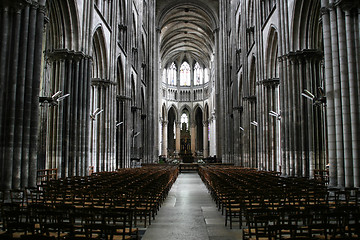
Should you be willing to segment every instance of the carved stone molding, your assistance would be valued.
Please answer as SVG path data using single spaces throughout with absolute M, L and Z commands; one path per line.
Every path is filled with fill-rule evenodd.
M 116 97 L 117 101 L 122 101 L 123 99 L 123 101 L 127 100 L 131 100 L 131 98 L 124 95 L 117 95 Z
M 243 97 L 243 99 L 252 103 L 255 103 L 256 101 L 256 96 L 254 95 L 249 96 Z
M 91 85 L 94 86 L 108 86 L 114 83 L 112 83 L 112 82 L 106 79 L 94 78 L 91 81 Z
M 268 79 L 265 79 L 261 81 L 261 84 L 267 87 L 269 87 L 278 86 L 280 82 L 280 79 L 278 78 L 272 78 Z
M 241 114 L 243 111 L 243 106 L 236 106 L 238 107 L 233 107 L 234 112 L 235 111 L 239 111 Z
M 84 58 L 89 58 L 89 56 L 87 56 L 82 52 L 78 52 L 73 50 L 65 49 L 55 49 L 57 50 L 50 51 L 46 51 L 45 53 L 46 59 L 51 61 L 62 60 L 72 59 L 75 60 L 80 60 Z

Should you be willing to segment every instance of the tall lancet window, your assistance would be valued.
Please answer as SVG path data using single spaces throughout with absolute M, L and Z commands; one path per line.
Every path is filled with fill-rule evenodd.
M 189 125 L 188 115 L 185 113 L 184 112 L 181 116 L 181 128 L 187 130 L 188 130 L 188 123 Z
M 180 85 L 183 86 L 190 86 L 190 65 L 186 62 L 185 62 L 181 65 L 180 72 Z
M 204 73 L 204 83 L 210 82 L 209 81 L 209 69 L 207 68 L 205 68 Z
M 168 69 L 168 84 L 171 85 L 176 85 L 176 73 L 177 71 L 175 63 L 173 62 Z
M 201 68 L 199 63 L 197 61 L 194 68 L 194 85 L 198 85 L 203 84 L 203 69 Z

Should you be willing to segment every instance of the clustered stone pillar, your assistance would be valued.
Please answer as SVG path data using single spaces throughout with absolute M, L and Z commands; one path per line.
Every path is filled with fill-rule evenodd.
M 168 121 L 163 121 L 162 124 L 162 131 L 163 129 L 162 136 L 162 155 L 166 157 L 167 157 L 167 145 L 168 147 L 167 140 L 167 131 L 168 131 L 167 129 Z
M 203 123 L 203 157 L 206 158 L 209 156 L 208 150 L 209 152 L 208 145 L 208 123 L 209 122 L 205 121 Z
M 28 2 L 15 0 L 13 1 L 1 1 L 0 6 L 0 27 L 1 31 L 0 36 L 0 113 L 0 176 L 1 188 L 5 189 L 9 189 L 13 188 L 17 189 L 36 185 L 37 158 L 39 115 L 39 96 L 42 50 L 43 37 L 45 18 L 45 9 L 44 2 Z
M 244 112 L 243 116 L 244 116 L 243 122 L 243 126 L 242 126 L 244 130 L 243 137 L 243 146 L 242 144 L 243 153 L 242 158 L 243 156 L 243 166 L 246 167 L 251 167 L 252 165 L 251 166 L 250 155 L 251 157 L 250 150 L 250 139 L 251 131 L 250 127 L 253 126 L 249 123 L 253 120 L 251 120 L 250 110 L 249 106 L 250 106 L 247 96 L 243 98 L 244 106 Z
M 190 127 L 191 143 L 191 152 L 193 156 L 195 156 L 196 148 L 196 123 L 197 122 L 193 121 L 190 123 Z
M 44 87 L 40 93 L 44 96 L 50 96 L 56 92 L 61 91 L 65 94 L 70 93 L 69 97 L 60 102 L 55 106 L 48 107 L 44 105 L 42 108 L 44 119 L 42 118 L 41 133 L 46 135 L 46 138 L 41 138 L 41 146 L 39 150 L 44 159 L 39 159 L 42 165 L 48 168 L 57 168 L 59 177 L 86 175 L 89 167 L 88 161 L 89 157 L 89 138 L 90 104 L 90 77 L 91 61 L 89 57 L 80 52 L 76 52 L 65 49 L 61 49 L 46 53 L 47 60 L 50 73 L 50 79 L 45 79 Z
M 181 122 L 176 122 L 176 153 L 179 154 L 180 152 L 180 148 L 181 132 Z
M 215 156 L 216 154 L 217 144 L 216 139 L 216 117 L 215 112 L 212 112 L 209 120 L 210 132 L 210 144 L 209 155 L 211 156 Z
M 359 156 L 359 97 L 359 70 L 356 71 L 356 58 L 359 58 L 359 52 L 354 44 L 354 38 L 359 42 L 359 23 L 358 19 L 359 11 L 359 5 L 358 1 L 337 1 L 336 4 L 331 0 L 321 0 L 322 12 L 324 43 L 326 92 L 327 102 L 328 149 L 330 185 L 332 187 L 359 187 L 360 181 Z
M 91 164 L 93 164 L 95 172 L 106 171 L 111 171 L 115 170 L 115 163 L 114 140 L 115 139 L 114 132 L 116 121 L 114 113 L 115 113 L 115 109 L 116 97 L 113 93 L 115 92 L 115 87 L 113 83 L 108 80 L 100 79 L 92 79 L 92 102 L 91 106 L 92 108 L 90 112 L 94 111 L 98 108 L 104 111 L 96 117 L 97 118 L 92 119 L 92 133 L 91 137 L 92 141 L 91 152 Z
M 264 130 L 262 136 L 260 136 L 264 138 L 263 142 L 267 143 L 263 145 L 264 149 L 260 152 L 263 156 L 262 159 L 264 160 L 263 165 L 265 168 L 265 170 L 272 171 L 278 171 L 278 163 L 277 159 L 278 151 L 278 134 L 279 129 L 278 125 L 279 119 L 278 117 L 270 116 L 269 113 L 271 111 L 277 112 L 279 114 L 277 101 L 277 97 L 276 93 L 279 82 L 279 78 L 272 78 L 268 79 L 264 79 L 261 83 L 264 89 L 264 97 L 263 95 L 264 100 L 261 102 L 267 102 L 267 104 L 263 104 L 260 106 L 264 117 Z

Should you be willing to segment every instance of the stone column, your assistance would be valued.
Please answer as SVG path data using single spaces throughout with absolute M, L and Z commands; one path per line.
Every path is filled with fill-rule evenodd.
M 15 144 L 14 148 L 15 152 L 14 157 L 14 161 L 21 161 L 21 169 L 27 169 L 27 162 L 23 160 L 23 156 L 22 148 L 23 142 L 24 120 L 25 91 L 26 71 L 26 64 L 28 47 L 28 43 L 29 25 L 24 23 L 29 23 L 30 5 L 26 5 L 23 11 L 23 17 L 22 34 L 23 34 L 21 42 L 20 51 L 19 74 L 17 86 L 17 97 L 16 95 L 17 102 L 16 109 L 17 109 L 15 118 L 17 122 L 16 121 L 15 138 Z M 22 172 L 21 181 L 21 186 L 26 186 L 28 183 L 28 177 L 29 173 Z M 1 92 L 0 96 L 2 96 Z M 1 130 L 1 123 L 0 128 Z M 1 100 L 0 103 L 1 106 Z
M 167 129 L 168 121 L 163 121 L 162 124 L 163 131 L 162 136 L 162 155 L 166 157 L 167 157 L 167 146 L 168 148 L 167 139 L 167 131 L 168 131 Z
M 210 124 L 210 147 L 209 151 L 210 156 L 218 155 L 217 154 L 216 149 L 216 117 L 214 112 L 211 113 Z
M 9 20 L 9 7 L 5 6 L 5 7 L 0 9 L 2 13 L 1 28 L 2 30 L 0 34 L 0 40 L 1 44 L 0 51 L 0 96 L 4 96 L 5 91 L 6 77 L 6 71 L 7 53 L 9 38 L 9 27 L 10 29 Z M 4 101 L 3 97 L 0 97 L 0 111 L 1 115 L 3 113 Z M 3 150 L 5 140 L 1 136 L 0 139 L 0 150 L 2 154 Z M 3 126 L 3 117 L 0 116 L 0 130 L 2 130 Z M 2 175 L 0 179 L 4 180 Z M 8 189 L 11 186 L 7 186 Z M 3 185 L 2 183 L 1 186 Z
M 63 158 L 63 129 L 64 105 L 60 103 L 54 111 L 58 112 L 57 113 L 56 120 L 54 119 L 55 124 L 54 125 L 54 130 L 53 134 L 56 134 L 56 139 L 54 143 L 55 156 L 56 166 L 58 169 L 58 174 L 59 178 L 60 178 L 64 177 L 64 173 L 62 164 Z M 55 92 L 60 91 L 58 90 L 64 91 L 65 81 L 65 60 L 63 57 L 58 63 L 59 68 L 58 70 L 59 74 L 54 91 Z
M 331 35 L 332 59 L 333 81 L 333 87 L 334 91 L 329 94 L 334 94 L 334 98 L 335 108 L 334 110 L 335 114 L 336 146 L 336 154 L 337 176 L 337 181 L 338 179 L 337 186 L 340 187 L 345 187 L 344 166 L 344 160 L 343 162 L 344 154 L 343 143 L 342 114 L 341 91 L 340 73 L 339 66 L 339 52 L 338 33 L 337 24 L 336 7 L 331 5 L 330 9 L 330 17 Z
M 64 138 L 63 147 L 63 151 L 62 158 L 63 162 L 62 167 L 63 176 L 67 176 L 69 168 L 70 148 L 71 148 L 70 143 L 70 136 L 71 132 L 70 128 L 71 124 L 71 100 L 74 96 L 70 95 L 68 99 L 64 100 L 61 104 L 65 105 L 64 106 L 63 130 L 63 140 Z M 70 93 L 71 85 L 74 80 L 73 77 L 73 72 L 71 71 L 67 71 L 66 74 L 65 79 L 67 80 L 64 86 L 63 92 L 66 93 Z M 77 62 L 78 62 L 74 56 L 73 58 L 69 59 L 67 63 L 67 69 L 76 69 Z
M 314 107 L 312 102 L 307 99 L 303 99 L 307 101 L 306 107 L 305 110 L 307 110 L 306 113 L 305 118 L 306 116 L 307 125 L 306 134 L 304 138 L 305 139 L 308 153 L 308 158 L 309 174 L 310 178 L 314 178 L 315 161 L 316 157 L 315 158 L 314 137 L 314 123 L 313 125 L 314 119 L 313 113 L 314 113 L 313 109 Z M 309 58 L 305 58 L 306 80 L 306 88 L 307 90 L 312 91 L 312 78 L 311 73 L 312 75 L 311 66 L 311 62 Z
M 5 159 L 13 159 L 12 180 L 12 187 L 18 189 L 20 188 L 21 176 L 21 162 L 19 158 L 14 158 L 15 153 L 14 148 L 15 143 L 14 142 L 15 125 L 16 101 L 16 90 L 18 74 L 19 49 L 21 21 L 21 10 L 16 8 L 13 18 L 13 37 L 12 42 L 14 43 L 11 49 L 12 56 L 13 56 L 9 62 L 11 74 L 10 74 L 8 82 L 8 95 L 4 95 L 7 97 L 8 101 L 6 105 L 7 110 L 6 113 L 6 126 L 8 135 L 6 136 L 6 140 L 8 147 L 6 152 L 5 150 Z
M 41 70 L 42 63 L 43 51 L 43 38 L 44 34 L 45 14 L 46 11 L 45 6 L 45 1 L 42 1 L 41 6 L 39 3 L 38 7 L 36 21 L 36 32 L 34 55 L 34 66 L 32 86 L 32 92 L 31 111 L 32 111 L 30 128 L 31 128 L 30 134 L 31 142 L 30 140 L 29 163 L 29 176 L 28 184 L 31 188 L 36 186 L 37 168 L 38 141 L 39 127 L 39 102 L 40 80 L 42 69 Z
M 83 117 L 82 117 L 84 125 L 84 129 L 91 129 L 89 128 L 90 124 L 90 120 L 89 116 L 90 112 L 90 105 L 91 87 L 91 83 L 90 79 L 92 66 L 92 61 L 90 56 L 86 55 L 85 57 L 86 67 L 86 73 L 84 83 L 85 91 L 84 96 L 86 100 L 84 100 L 84 105 Z M 85 176 L 86 175 L 90 165 L 89 166 L 90 160 L 90 143 L 89 139 L 90 131 L 88 130 L 84 133 L 85 138 L 84 141 L 85 161 L 85 163 L 86 169 L 84 169 L 86 172 Z
M 356 63 L 355 50 L 354 39 L 353 37 L 355 32 L 353 30 L 352 21 L 353 19 L 351 15 L 350 9 L 346 9 L 345 12 L 346 34 L 347 43 L 348 65 L 349 85 L 350 107 L 351 136 L 352 142 L 352 155 L 353 167 L 354 187 L 360 187 L 360 176 L 359 167 L 360 163 L 359 154 L 360 149 L 359 146 L 359 126 L 358 128 L 359 120 L 359 98 L 357 90 L 359 87 L 358 82 L 356 78 Z
M 71 91 L 72 93 L 70 106 L 71 110 L 70 119 L 70 142 L 71 142 L 69 150 L 69 154 L 68 167 L 66 171 L 67 176 L 76 176 L 76 171 L 77 153 L 78 145 L 77 139 L 78 135 L 77 132 L 79 127 L 78 122 L 78 112 L 80 107 L 78 103 L 79 95 L 78 93 L 79 83 L 78 84 L 82 71 L 83 62 L 78 58 L 74 64 L 74 78 L 71 84 Z M 92 143 L 92 147 L 91 151 L 95 150 L 93 144 L 95 140 L 91 139 Z M 93 130 L 94 126 L 95 126 L 92 121 L 91 129 Z M 95 164 L 93 162 L 94 169 L 96 172 Z M 89 114 L 87 117 L 90 119 Z M 94 159 L 96 158 L 91 158 Z
M 346 42 L 345 22 L 344 18 L 344 14 L 340 7 L 337 7 L 336 11 L 337 15 L 338 34 L 339 48 L 340 85 L 341 87 L 341 107 L 342 119 L 343 139 L 343 143 L 344 149 L 343 153 L 344 163 L 345 187 L 353 187 L 353 174 L 352 153 L 351 148 L 352 144 L 351 133 L 350 105 L 349 87 L 348 70 Z
M 191 151 L 193 156 L 195 156 L 196 146 L 195 141 L 197 140 L 196 131 L 196 123 L 197 122 L 193 121 L 190 123 L 190 127 L 191 143 Z
M 181 122 L 176 122 L 176 153 L 179 154 L 180 152 L 180 148 L 181 132 Z
M 83 115 L 84 111 L 84 107 L 83 104 L 86 100 L 85 95 L 86 97 L 85 91 L 86 93 L 87 89 L 85 89 L 86 83 L 85 84 L 87 74 L 86 69 L 86 62 L 84 57 L 83 59 L 82 57 L 80 66 L 81 66 L 79 74 L 79 78 L 77 82 L 78 86 L 78 91 L 77 95 L 78 99 L 77 106 L 78 109 L 77 114 L 77 120 L 76 118 L 78 128 L 76 129 L 77 133 L 77 137 L 76 139 L 77 143 L 76 164 L 76 169 L 75 176 L 80 176 L 84 175 L 84 171 L 88 172 L 87 171 L 87 169 L 84 169 L 84 165 L 83 163 L 84 159 L 83 148 L 83 144 L 82 142 L 84 137 L 83 132 L 84 134 L 85 129 L 83 125 L 84 119 L 88 119 L 89 118 L 89 114 L 85 116 Z M 104 113 L 100 114 L 104 116 Z
M 243 107 L 241 106 L 236 106 L 238 107 L 234 107 L 234 112 L 233 110 L 235 122 L 234 123 L 234 136 L 235 134 L 234 143 L 234 158 L 235 165 L 239 166 L 243 166 L 241 162 L 242 162 L 241 151 L 242 146 L 241 142 L 243 135 L 243 130 L 240 129 L 241 126 L 243 128 L 241 120 L 242 116 Z
M 28 1 L 6 1 L 1 3 L 0 12 L 1 10 L 0 58 L 0 129 L 1 133 L 0 140 L 0 166 L 2 166 L 0 172 L 0 187 L 5 189 L 18 188 L 22 188 L 36 185 L 38 128 L 39 124 L 39 90 L 41 70 L 42 48 L 44 24 L 44 6 L 36 2 L 32 3 Z
M 335 119 L 334 90 L 333 82 L 332 61 L 332 43 L 330 25 L 330 20 L 328 6 L 328 0 L 321 0 L 322 10 L 323 31 L 324 47 L 325 69 L 326 88 L 327 107 L 327 134 L 328 138 L 327 142 L 328 148 L 329 170 L 329 186 L 334 188 L 337 184 L 337 173 L 336 150 L 336 138 L 335 123 Z
M 208 151 L 209 150 L 208 147 L 208 121 L 204 121 L 203 124 L 203 157 L 206 158 L 209 156 Z

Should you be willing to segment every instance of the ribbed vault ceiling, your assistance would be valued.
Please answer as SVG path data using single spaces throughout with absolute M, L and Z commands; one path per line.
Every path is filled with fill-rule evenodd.
M 160 39 L 160 47 L 161 59 L 164 64 L 180 59 L 185 56 L 196 60 L 205 64 L 209 63 L 214 49 L 214 36 L 213 31 L 214 29 L 213 22 L 208 14 L 200 8 L 193 5 L 183 4 L 170 10 L 165 14 L 160 23 L 161 32 Z

